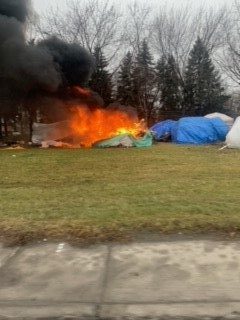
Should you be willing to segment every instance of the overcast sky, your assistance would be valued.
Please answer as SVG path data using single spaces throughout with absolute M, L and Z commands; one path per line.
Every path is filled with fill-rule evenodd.
M 166 4 L 177 6 L 187 5 L 192 6 L 197 6 L 205 4 L 207 6 L 212 6 L 214 7 L 224 5 L 230 5 L 235 1 L 233 0 L 149 0 L 148 3 L 152 3 L 156 5 L 160 5 L 161 3 Z M 32 0 L 35 10 L 39 13 L 46 11 L 49 7 L 58 5 L 60 7 L 65 8 L 67 5 L 68 0 Z M 121 0 L 119 1 L 124 1 L 130 3 L 134 1 L 135 0 Z M 140 2 L 146 3 L 146 0 L 137 0 Z M 117 0 L 111 0 L 114 2 Z
M 146 0 L 136 0 L 138 2 L 145 4 L 152 5 L 152 7 L 157 9 L 161 4 L 164 6 L 166 5 L 170 7 L 174 6 L 175 7 L 188 6 L 193 9 L 202 6 L 216 8 L 220 7 L 225 5 L 231 7 L 235 0 Z M 58 6 L 59 9 L 65 10 L 70 0 L 32 0 L 33 6 L 36 12 L 41 16 L 41 13 L 46 13 L 50 7 L 54 7 Z M 135 0 L 109 0 L 115 3 L 119 4 L 128 3 L 133 3 Z M 234 85 L 230 79 L 228 84 L 232 87 Z M 84 0 L 79 0 L 82 1 Z M 101 0 L 104 1 L 106 0 Z

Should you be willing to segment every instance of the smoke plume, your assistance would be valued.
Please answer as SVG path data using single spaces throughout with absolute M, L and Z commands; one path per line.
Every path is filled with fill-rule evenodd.
M 21 101 L 30 95 L 32 100 L 33 91 L 36 95 L 42 95 L 55 94 L 57 99 L 59 89 L 63 90 L 69 86 L 79 85 L 83 85 L 88 81 L 92 71 L 93 65 L 93 59 L 89 53 L 83 48 L 76 44 L 69 44 L 54 37 L 47 39 L 36 44 L 32 43 L 27 43 L 25 34 L 26 30 L 26 23 L 28 18 L 31 13 L 31 4 L 29 0 L 0 0 L 0 97 L 1 101 L 8 101 L 10 106 L 12 101 Z M 4 107 L 0 103 L 0 110 Z
M 58 68 L 61 73 L 61 78 L 64 86 L 83 86 L 89 79 L 93 68 L 94 62 L 93 58 L 90 55 L 85 49 L 76 44 L 68 44 L 61 40 L 55 37 L 53 37 L 39 43 L 38 47 L 46 50 L 52 57 L 54 61 L 58 66 Z
M 27 0 L 1 0 L 0 5 L 0 14 L 3 16 L 11 18 L 14 18 L 19 21 L 23 23 L 25 22 L 28 16 L 30 5 L 29 1 Z

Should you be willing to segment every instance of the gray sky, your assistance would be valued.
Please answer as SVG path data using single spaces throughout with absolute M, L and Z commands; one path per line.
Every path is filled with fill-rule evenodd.
M 217 6 L 226 5 L 230 5 L 235 1 L 233 0 L 151 0 L 147 2 L 149 3 L 158 4 L 158 5 L 162 3 L 164 4 L 168 4 L 170 6 L 174 5 L 175 6 L 180 6 L 184 5 L 195 6 L 203 5 L 216 7 Z M 67 6 L 67 4 L 68 0 L 32 0 L 35 10 L 39 13 L 46 11 L 49 7 L 58 5 L 59 8 L 63 8 Z M 131 3 L 135 0 L 121 0 L 127 2 Z M 145 2 L 146 4 L 146 1 L 142 0 L 137 0 L 140 2 Z
M 150 5 L 151 4 L 153 8 L 156 8 L 156 12 L 158 7 L 162 4 L 163 6 L 167 5 L 171 8 L 173 6 L 175 7 L 188 6 L 193 9 L 201 6 L 216 8 L 220 7 L 225 5 L 230 7 L 234 2 L 236 0 L 147 0 L 149 1 L 143 0 L 136 0 L 138 2 L 141 3 Z M 57 6 L 60 10 L 64 10 L 67 6 L 70 0 L 32 0 L 33 6 L 36 12 L 41 16 L 41 13 L 46 13 L 49 8 Z M 119 4 L 129 3 L 130 4 L 134 2 L 135 0 L 110 0 L 114 3 Z M 230 79 L 227 83 L 228 83 L 231 88 L 234 85 Z M 224 80 L 227 81 L 227 79 Z M 82 1 L 84 0 L 79 0 Z

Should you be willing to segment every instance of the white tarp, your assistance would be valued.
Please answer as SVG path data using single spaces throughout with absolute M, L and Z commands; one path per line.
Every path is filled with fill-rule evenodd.
M 72 135 L 72 131 L 70 122 L 68 121 L 61 121 L 63 122 L 59 122 L 50 124 L 34 123 L 33 126 L 32 130 L 33 128 L 32 142 L 36 144 L 42 144 L 42 142 L 47 141 L 54 141 L 63 139 Z
M 205 116 L 207 118 L 211 119 L 215 118 L 219 118 L 227 124 L 230 128 L 232 127 L 234 123 L 234 119 L 226 115 L 221 113 L 215 112 L 216 113 L 212 113 Z
M 65 143 L 60 141 L 56 141 L 52 140 L 54 141 L 43 141 L 41 145 L 41 147 L 45 149 L 50 147 L 61 148 L 78 148 L 81 146 L 75 145 L 71 145 L 73 144 Z
M 227 147 L 232 148 L 240 148 L 240 117 L 237 117 L 237 118 L 234 123 L 231 129 L 226 138 L 226 143 Z
M 41 146 L 42 148 L 57 147 L 63 147 L 63 143 L 61 142 L 56 141 L 52 140 L 54 141 L 43 141 Z

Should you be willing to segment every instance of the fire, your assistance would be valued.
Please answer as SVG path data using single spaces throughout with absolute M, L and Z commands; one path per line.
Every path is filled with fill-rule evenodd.
M 98 109 L 91 111 L 87 108 L 79 107 L 74 109 L 75 113 L 72 123 L 72 128 L 74 132 L 74 136 L 78 139 L 82 146 L 91 147 L 95 143 L 99 141 L 114 137 L 121 134 L 130 134 L 136 137 L 140 135 L 145 129 L 143 122 L 137 122 L 125 112 L 113 110 Z
M 91 92 L 89 89 L 80 87 L 73 87 L 74 90 L 78 92 L 81 96 L 88 97 L 90 97 L 92 93 Z

